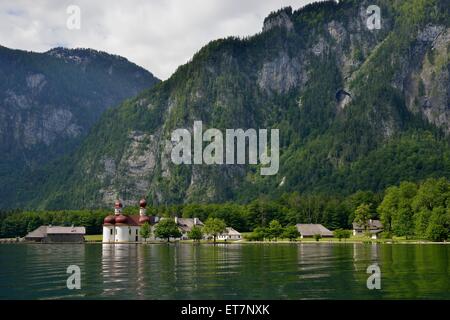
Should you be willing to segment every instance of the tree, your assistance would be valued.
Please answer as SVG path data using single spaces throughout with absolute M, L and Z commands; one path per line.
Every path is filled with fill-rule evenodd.
M 216 238 L 219 234 L 223 233 L 226 229 L 226 225 L 224 221 L 222 219 L 216 218 L 208 218 L 205 223 L 205 225 L 203 229 L 203 232 L 208 235 L 213 236 L 214 242 L 215 243 L 216 242 Z
M 349 221 L 348 219 L 349 224 L 355 221 L 355 211 L 361 204 L 365 204 L 369 205 L 369 209 L 371 217 L 376 216 L 376 211 L 372 209 L 378 207 L 378 202 L 377 198 L 373 192 L 367 191 L 358 191 L 346 198 L 344 202 L 349 211 Z
M 438 242 L 446 240 L 448 237 L 448 231 L 445 227 L 440 224 L 435 222 L 432 222 L 428 225 L 427 230 L 427 238 L 432 241 Z
M 156 237 L 161 238 L 166 238 L 169 243 L 171 237 L 176 238 L 181 237 L 181 233 L 175 221 L 169 218 L 165 218 L 167 219 L 162 219 L 157 225 L 155 229 L 155 233 Z
M 392 231 L 395 235 L 400 236 L 406 236 L 406 238 L 414 235 L 414 228 L 413 211 L 411 207 L 411 204 L 417 192 L 417 184 L 410 182 L 402 182 L 399 187 L 398 192 L 398 206 L 397 210 L 393 212 L 392 219 Z
M 335 237 L 339 239 L 340 242 L 342 240 L 340 239 L 345 239 L 350 238 L 351 234 L 351 231 L 348 230 L 338 229 L 333 232 Z
M 314 237 L 315 240 L 318 241 L 323 237 L 319 234 L 315 234 Z
M 445 212 L 445 209 L 441 208 L 434 208 L 426 232 L 426 236 L 428 240 L 435 241 L 443 241 L 448 239 L 449 233 L 449 227 L 448 229 L 449 224 L 448 217 Z
M 398 209 L 399 190 L 397 186 L 393 186 L 386 189 L 384 198 L 381 203 L 378 207 L 377 210 L 384 228 L 384 231 L 388 232 L 392 232 L 392 218 L 395 214 Z
M 244 238 L 249 241 L 263 241 L 265 236 L 264 228 L 258 227 L 254 229 L 254 231 L 248 234 L 244 235 Z
M 283 233 L 282 236 L 284 238 L 286 238 L 290 240 L 291 241 L 296 240 L 300 235 L 296 226 L 289 226 L 285 228 Z
M 249 225 L 249 229 L 253 229 L 257 227 L 267 227 L 269 222 L 269 221 L 276 220 L 280 221 L 281 224 L 287 223 L 288 213 L 288 208 L 278 202 L 273 200 L 266 196 L 265 196 L 252 201 L 246 207 L 246 212 L 247 220 Z
M 418 238 L 440 241 L 444 240 L 448 237 L 449 229 L 448 206 L 450 199 L 450 182 L 444 178 L 439 179 L 428 179 L 418 185 L 410 182 L 403 182 L 397 187 L 391 187 L 387 189 L 383 200 L 378 209 L 381 218 L 386 231 L 398 236 L 414 236 Z
M 150 226 L 148 222 L 145 222 L 141 227 L 139 232 L 142 238 L 144 238 L 144 242 L 145 241 L 149 238 L 151 234 L 151 230 Z
M 267 229 L 267 234 L 269 239 L 275 239 L 275 241 L 281 236 L 283 232 L 283 228 L 281 224 L 280 224 L 278 220 L 272 220 L 270 223 L 268 228 Z
M 440 217 L 444 215 L 444 212 L 448 209 L 450 201 L 450 182 L 442 177 L 441 179 L 428 179 L 420 184 L 417 193 L 412 202 L 412 208 L 414 212 L 415 235 L 420 238 L 439 238 L 431 234 L 437 235 L 436 230 L 442 230 L 444 228 L 448 228 L 447 219 Z M 441 225 L 443 228 L 438 228 L 437 225 Z M 429 227 L 431 223 L 433 226 Z
M 256 227 L 249 235 L 248 234 L 245 238 L 250 241 L 263 241 L 266 236 L 266 233 L 265 228 L 260 227 Z
M 366 232 L 368 231 L 369 224 L 369 219 L 371 218 L 371 214 L 370 207 L 368 204 L 360 204 L 355 211 L 355 222 L 363 227 Z
M 29 232 L 33 231 L 42 225 L 43 225 L 42 220 L 36 215 L 34 215 L 30 217 L 27 225 L 27 232 Z
M 201 228 L 197 226 L 194 226 L 188 233 L 188 237 L 193 240 L 196 241 L 200 241 L 203 237 L 203 232 Z

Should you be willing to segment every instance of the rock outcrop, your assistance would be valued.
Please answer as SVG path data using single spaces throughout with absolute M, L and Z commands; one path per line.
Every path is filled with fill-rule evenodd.
M 94 50 L 56 48 L 44 53 L 34 53 L 0 47 L 0 151 L 3 155 L 0 160 L 0 171 L 3 181 L 0 191 L 0 207 L 7 203 L 16 207 L 15 198 L 21 196 L 13 191 L 23 189 L 25 182 L 34 170 L 39 170 L 60 156 L 69 154 L 86 134 L 104 111 L 135 95 L 159 81 L 152 74 L 123 58 Z
M 292 8 L 291 7 L 287 7 L 285 8 L 280 10 L 269 15 L 264 21 L 263 28 L 263 32 L 266 32 L 276 27 L 282 28 L 288 31 L 292 31 L 294 27 L 294 25 L 292 21 L 291 20 L 292 12 Z

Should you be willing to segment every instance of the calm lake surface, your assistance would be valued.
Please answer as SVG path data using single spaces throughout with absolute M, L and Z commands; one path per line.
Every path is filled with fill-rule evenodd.
M 450 246 L 434 244 L 425 245 L 401 244 L 355 244 L 298 243 L 294 244 L 234 244 L 230 245 L 152 244 L 146 245 L 124 244 L 117 245 L 97 244 L 0 244 L 0 299 L 308 299 L 450 299 Z M 366 282 L 370 275 L 366 273 L 367 267 L 376 262 L 381 270 L 381 290 L 367 290 Z M 67 290 L 66 281 L 69 276 L 66 272 L 68 265 L 78 265 L 81 270 L 81 290 Z

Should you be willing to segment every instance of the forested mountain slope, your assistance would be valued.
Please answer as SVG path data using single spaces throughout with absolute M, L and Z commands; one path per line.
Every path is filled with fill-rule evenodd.
M 33 207 L 60 208 L 88 207 L 109 205 L 117 196 L 127 203 L 134 203 L 138 197 L 147 196 L 157 203 L 247 201 L 263 195 L 276 197 L 286 192 L 325 194 L 349 194 L 360 189 L 378 191 L 404 180 L 417 181 L 429 177 L 450 177 L 449 116 L 449 18 L 447 0 L 384 1 L 347 1 L 336 3 L 332 1 L 310 5 L 293 12 L 290 7 L 271 14 L 265 19 L 262 33 L 245 39 L 231 38 L 214 41 L 203 48 L 185 65 L 179 67 L 172 77 L 104 114 L 77 151 L 47 171 L 29 177 L 30 181 L 43 186 L 26 200 Z M 257 165 L 175 165 L 170 160 L 170 140 L 172 131 L 177 128 L 191 129 L 195 120 L 202 120 L 204 128 L 256 128 L 278 128 L 280 132 L 280 170 L 276 176 L 261 176 Z M 368 30 L 366 8 L 373 3 L 381 8 L 381 30 Z
M 54 160 L 60 155 L 73 151 L 75 147 L 106 109 L 136 95 L 145 88 L 148 88 L 159 81 L 151 73 L 121 57 L 87 49 L 72 49 L 56 48 L 44 53 L 29 52 L 9 49 L 0 45 L 0 151 L 2 155 L 0 159 L 0 175 L 2 179 L 0 190 L 0 207 L 14 206 L 27 189 L 23 178 L 30 175 L 32 171 Z

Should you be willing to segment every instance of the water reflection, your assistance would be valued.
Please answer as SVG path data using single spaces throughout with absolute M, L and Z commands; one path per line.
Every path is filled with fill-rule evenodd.
M 0 298 L 31 299 L 81 298 L 98 299 L 365 299 L 378 298 L 393 299 L 416 298 L 450 298 L 449 281 L 449 245 L 395 245 L 304 243 L 280 244 L 222 244 L 218 245 L 166 244 L 141 245 L 131 244 L 42 245 L 38 244 L 22 245 L 0 245 Z M 382 290 L 367 290 L 367 267 L 375 262 L 381 267 Z M 73 264 L 80 266 L 82 273 L 82 290 L 67 290 L 67 267 Z
M 102 296 L 109 297 L 119 295 L 128 291 L 132 286 L 134 290 L 134 294 L 138 297 L 143 295 L 142 290 L 143 289 L 142 284 L 146 282 L 143 277 L 145 273 L 145 264 L 140 251 L 140 246 L 135 244 L 102 244 L 102 264 L 101 275 L 103 279 L 103 289 Z
M 31 295 L 38 299 L 81 298 L 85 298 L 85 292 L 67 289 L 67 279 L 69 276 L 66 269 L 71 265 L 76 265 L 80 267 L 81 271 L 81 277 L 85 276 L 85 246 L 76 244 L 70 246 L 51 244 L 37 244 L 23 245 L 18 244 L 14 245 L 0 245 L 0 299 L 26 299 Z

